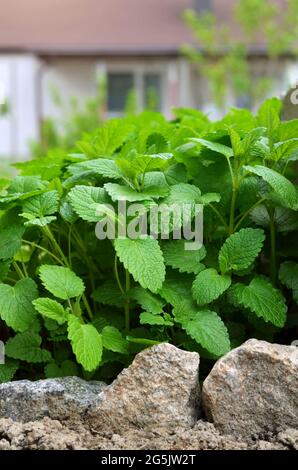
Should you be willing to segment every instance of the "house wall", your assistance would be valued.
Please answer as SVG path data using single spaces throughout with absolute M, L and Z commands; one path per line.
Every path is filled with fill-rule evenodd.
M 38 138 L 39 134 L 39 105 L 38 96 L 40 63 L 38 59 L 31 55 L 0 55 L 0 77 L 2 101 L 7 101 L 9 108 L 9 112 L 3 116 L 0 116 L 0 157 L 7 157 L 14 161 L 29 156 L 29 142 Z

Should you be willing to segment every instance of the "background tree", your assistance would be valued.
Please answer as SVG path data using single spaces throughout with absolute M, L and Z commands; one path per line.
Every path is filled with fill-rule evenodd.
M 254 103 L 269 95 L 273 84 L 273 78 L 268 76 L 257 78 L 253 76 L 253 72 L 249 59 L 249 53 L 255 46 L 261 42 L 268 55 L 268 61 L 275 62 L 285 54 L 289 54 L 294 57 L 298 57 L 298 0 L 287 0 L 283 3 L 270 0 L 238 0 L 235 5 L 230 23 L 222 23 L 211 11 L 205 11 L 198 13 L 193 10 L 186 10 L 184 16 L 185 22 L 191 30 L 195 39 L 198 43 L 199 47 L 191 45 L 183 45 L 182 51 L 190 61 L 197 65 L 202 76 L 208 80 L 213 101 L 221 108 L 225 108 L 228 92 L 231 90 L 235 98 L 247 97 L 250 103 Z M 235 38 L 234 30 L 240 31 Z

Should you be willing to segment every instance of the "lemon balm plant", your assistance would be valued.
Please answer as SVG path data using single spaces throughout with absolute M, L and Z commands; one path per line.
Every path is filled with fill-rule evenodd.
M 274 98 L 264 103 L 256 116 L 245 110 L 233 110 L 220 122 L 211 122 L 201 112 L 185 109 L 175 109 L 176 118 L 169 123 L 158 113 L 146 112 L 139 116 L 108 121 L 96 131 L 84 136 L 71 152 L 52 153 L 40 159 L 18 164 L 19 175 L 11 180 L 0 180 L 0 297 L 1 340 L 5 342 L 6 363 L 0 366 L 0 381 L 7 381 L 13 378 L 35 378 L 74 375 L 108 380 L 129 363 L 138 351 L 157 342 L 167 341 L 185 349 L 199 351 L 207 365 L 251 336 L 289 342 L 297 336 L 298 259 L 296 243 L 298 227 L 298 204 L 295 166 L 298 155 L 298 121 L 280 122 L 281 103 Z M 98 211 L 98 206 L 116 207 L 124 199 L 128 207 L 137 202 L 146 218 L 150 208 L 163 204 L 187 204 L 204 206 L 204 245 L 195 251 L 186 251 L 184 240 L 173 239 L 175 224 L 170 222 L 169 238 L 145 236 L 136 239 L 122 238 L 116 233 L 114 239 L 99 240 L 94 229 L 103 216 Z M 161 230 L 157 222 L 156 233 L 160 236 Z

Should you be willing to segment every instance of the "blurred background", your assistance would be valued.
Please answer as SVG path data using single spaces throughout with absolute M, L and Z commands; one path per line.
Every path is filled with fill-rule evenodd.
M 272 95 L 281 96 L 298 80 L 298 0 L 0 0 L 0 177 L 4 178 L 7 171 L 7 162 L 42 156 L 54 148 L 69 149 L 84 131 L 91 131 L 107 118 L 138 113 L 145 109 L 160 111 L 170 118 L 172 107 L 191 107 L 202 110 L 216 120 L 231 106 L 253 109 L 265 98 Z

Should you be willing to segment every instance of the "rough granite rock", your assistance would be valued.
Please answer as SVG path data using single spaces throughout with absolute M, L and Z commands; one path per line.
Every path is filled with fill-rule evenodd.
M 48 417 L 62 421 L 66 420 L 69 421 L 76 420 L 83 416 L 91 405 L 98 399 L 98 396 L 107 385 L 101 382 L 87 382 L 77 377 L 62 378 L 41 380 L 33 382 L 26 380 L 5 383 L 0 385 L 0 418 L 10 418 L 15 421 L 26 423 L 26 422 L 39 420 L 44 417 Z
M 165 429 L 169 431 L 178 426 L 187 428 L 193 426 L 198 418 L 199 391 L 198 376 L 200 359 L 198 353 L 185 352 L 167 343 L 163 343 L 147 349 L 138 354 L 128 369 L 123 370 L 114 382 L 100 394 L 97 407 L 90 409 L 87 418 L 92 428 L 100 431 L 113 430 L 118 433 L 130 428 L 143 429 Z
M 223 432 L 229 434 L 260 438 L 271 432 L 275 433 L 290 428 L 298 428 L 298 348 L 273 344 L 252 339 L 248 341 L 238 348 L 232 351 L 218 361 L 205 381 L 203 385 L 202 395 L 203 407 L 207 417 Z

